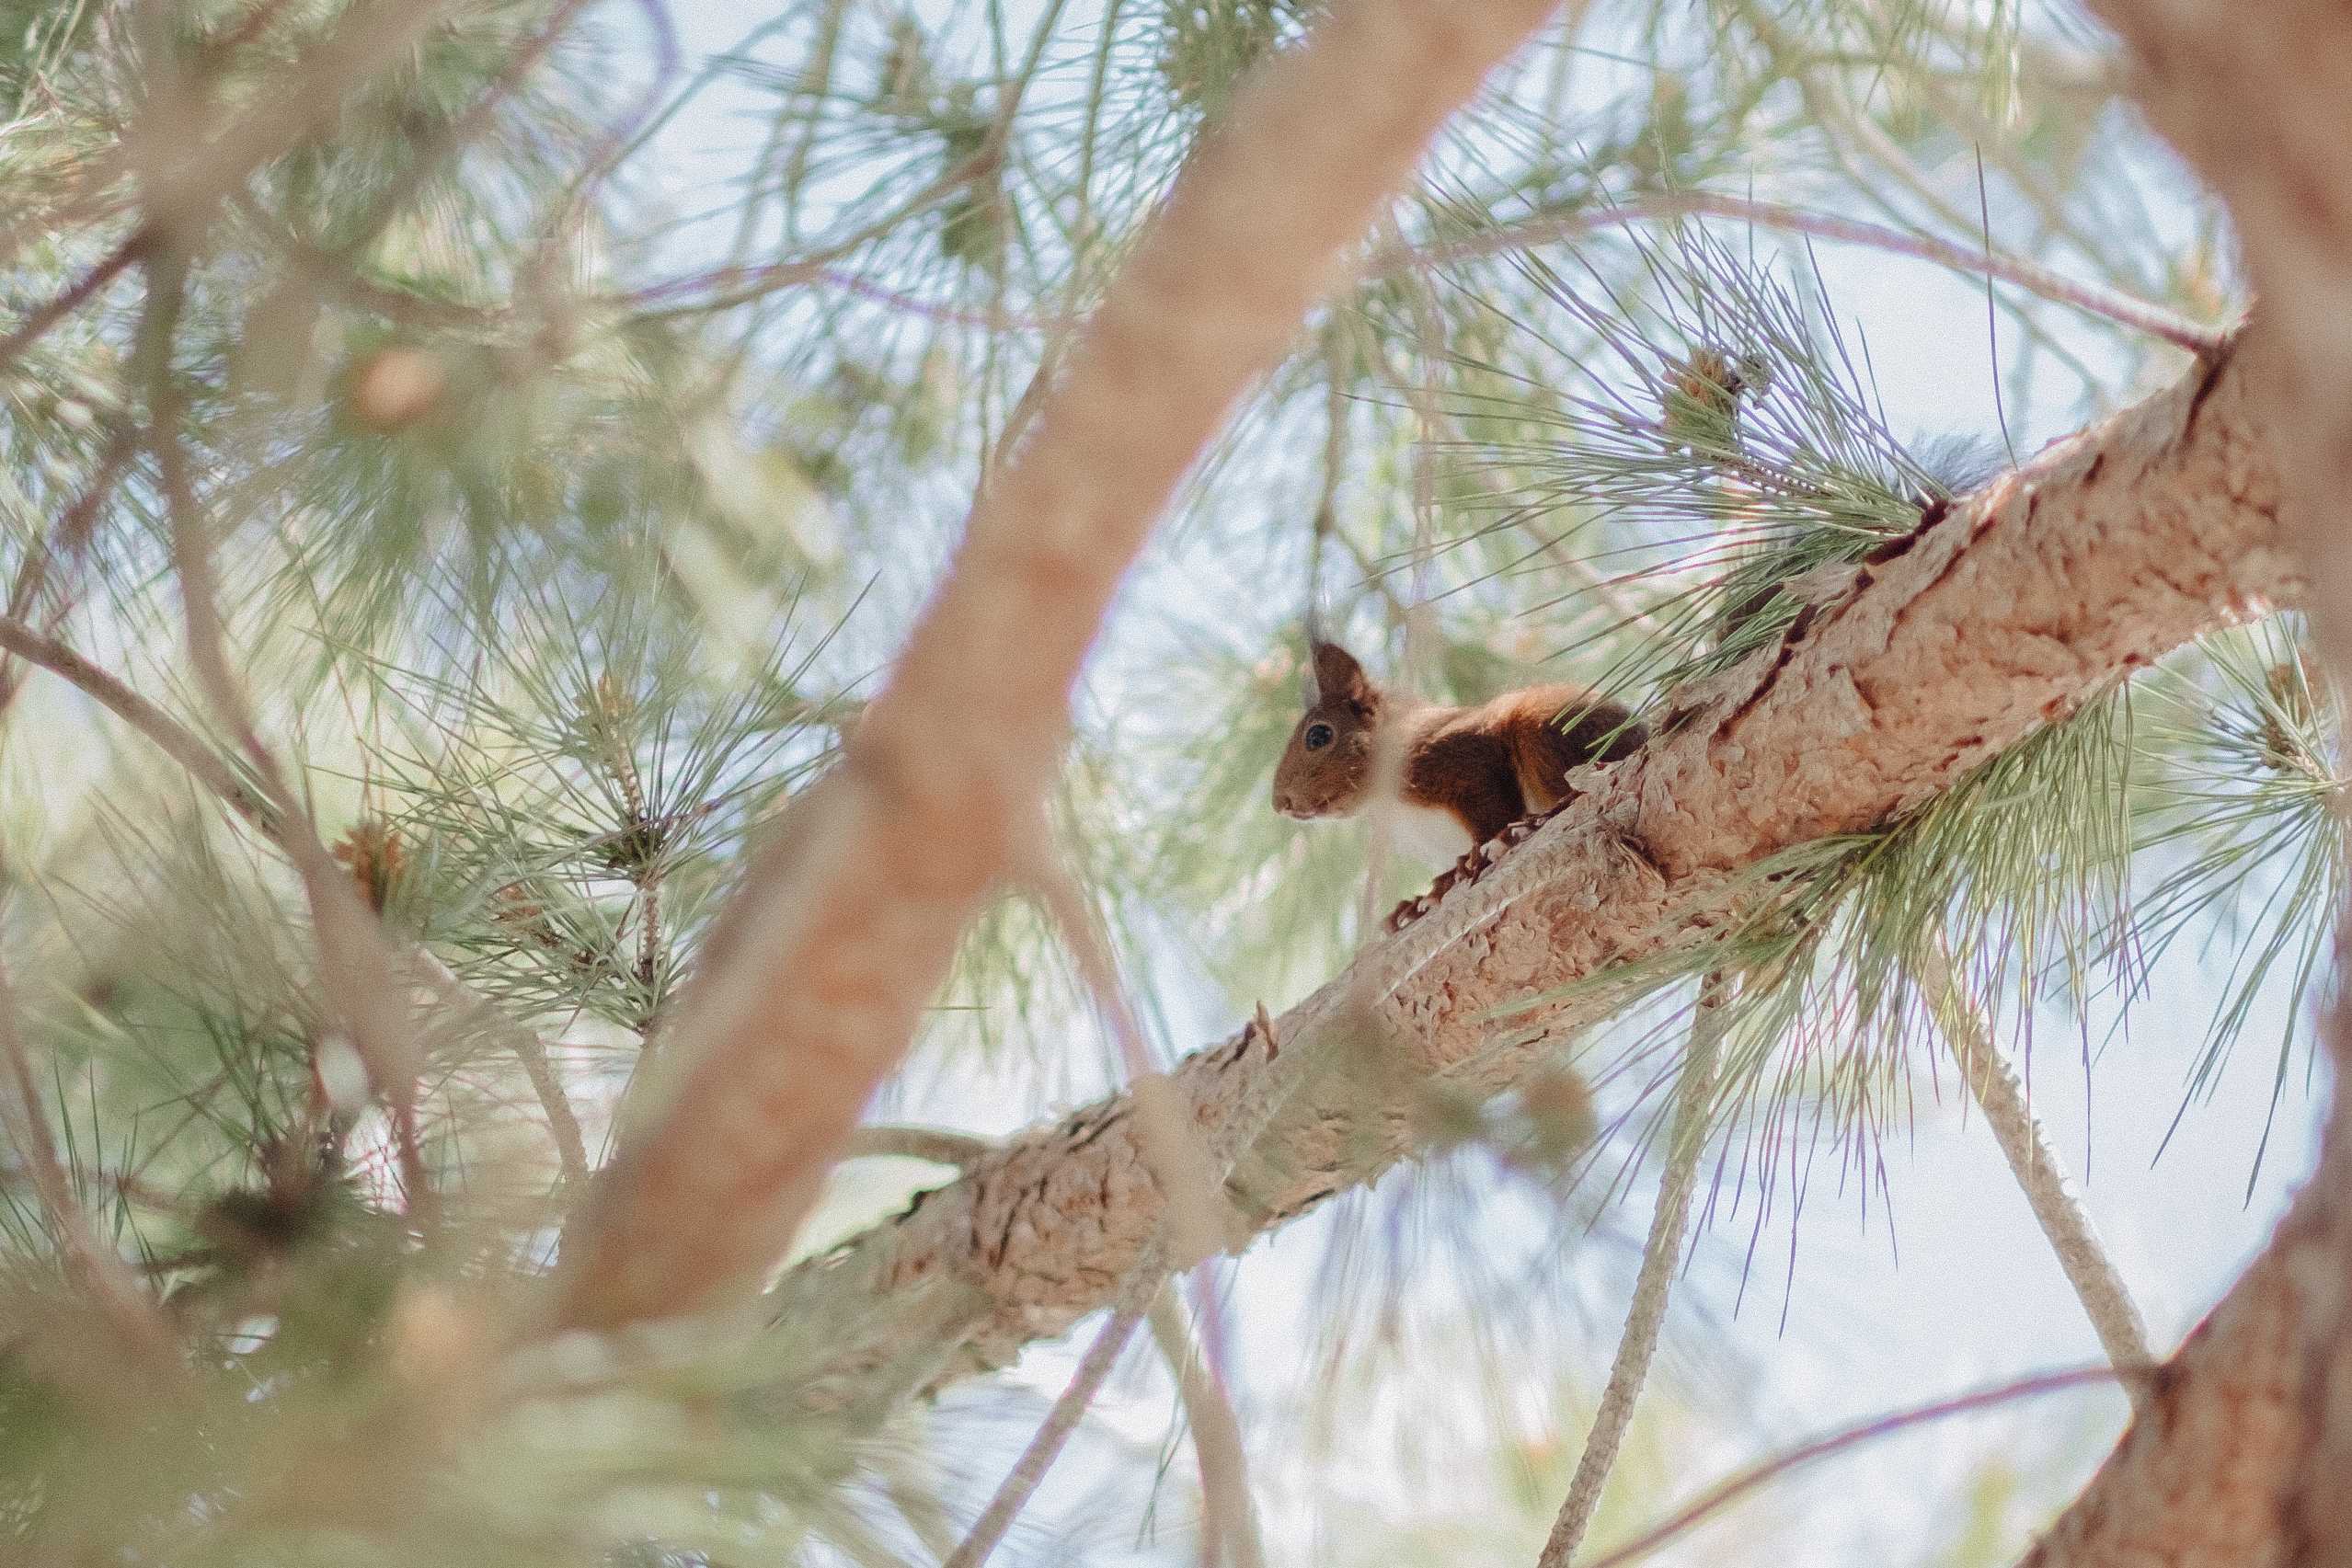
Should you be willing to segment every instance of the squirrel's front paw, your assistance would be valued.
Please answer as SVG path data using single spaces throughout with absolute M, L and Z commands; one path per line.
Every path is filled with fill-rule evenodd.
M 1474 847 L 1438 877 L 1425 893 L 1400 902 L 1386 918 L 1385 929 L 1394 933 L 1428 914 L 1457 886 L 1476 880 L 1488 869 L 1500 863 L 1509 851 L 1533 835 L 1557 810 L 1522 817 L 1507 824 L 1496 836 Z

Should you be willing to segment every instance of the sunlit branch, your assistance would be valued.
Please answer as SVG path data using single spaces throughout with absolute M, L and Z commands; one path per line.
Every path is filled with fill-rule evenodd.
M 1984 1114 L 2005 1159 L 2112 1362 L 2120 1369 L 2134 1370 L 2154 1364 L 2141 1317 L 2048 1141 L 2014 1070 L 1990 1035 L 1982 1007 L 1962 987 L 1940 944 L 1916 960 L 1916 974 L 1972 1097 Z
M 1578 1464 L 1538 1560 L 1538 1568 L 1566 1568 L 1585 1533 L 1615 1462 L 1658 1342 L 1673 1277 L 1681 1262 L 1701 1160 L 1712 1122 L 1723 1032 L 1730 1020 L 1728 980 L 1712 974 L 1704 979 L 1675 1094 L 1666 1163 L 1624 1328 Z

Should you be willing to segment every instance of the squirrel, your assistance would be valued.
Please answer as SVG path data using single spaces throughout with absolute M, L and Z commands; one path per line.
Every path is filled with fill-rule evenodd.
M 1573 767 L 1630 756 L 1647 737 L 1625 708 L 1572 684 L 1542 684 L 1508 692 L 1480 705 L 1447 706 L 1417 703 L 1376 685 L 1352 654 L 1336 643 L 1313 639 L 1304 707 L 1273 776 L 1272 803 L 1280 814 L 1299 820 L 1352 816 L 1372 801 L 1378 773 L 1394 769 L 1402 842 L 1436 864 L 1457 863 L 1429 899 L 1409 901 L 1389 918 L 1392 930 L 1475 868 L 1477 852 L 1516 826 L 1551 815 L 1570 798 L 1565 777 Z

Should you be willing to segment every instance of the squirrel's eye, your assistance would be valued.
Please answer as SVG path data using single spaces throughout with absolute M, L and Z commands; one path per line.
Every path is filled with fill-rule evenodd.
M 1333 727 L 1327 723 L 1318 722 L 1309 726 L 1303 736 L 1303 743 L 1309 750 L 1320 750 L 1331 744 L 1335 737 Z

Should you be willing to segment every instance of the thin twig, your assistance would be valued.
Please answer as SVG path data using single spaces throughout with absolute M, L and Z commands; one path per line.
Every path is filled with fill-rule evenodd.
M 1165 1212 L 1138 1253 L 1112 1302 L 1112 1315 L 1053 1410 L 971 1532 L 942 1568 L 978 1568 L 1036 1490 L 1114 1364 L 1119 1351 L 1169 1278 L 1166 1244 L 1172 1229 Z M 1226 1175 L 1253 1147 L 1313 1069 L 1298 1066 L 1294 1057 L 1288 1086 L 1236 1104 L 1218 1125 L 1211 1152 L 1217 1169 Z M 1244 1034 L 1263 1040 L 1270 1059 L 1279 1054 L 1262 1005 Z
M 52 630 L 60 624 L 76 597 L 75 581 L 84 562 L 98 512 L 139 452 L 143 441 L 137 429 L 126 421 L 119 427 L 101 453 L 90 480 L 59 521 L 53 538 L 39 541 L 17 570 L 4 614 L 9 621 L 25 622 L 43 594 L 54 591 L 58 600 L 46 619 Z M 22 673 L 10 659 L 0 658 L 0 714 L 6 714 L 22 687 Z M 75 569 L 72 578 L 60 575 L 60 557 L 65 566 Z
M 174 1337 L 157 1305 L 119 1255 L 98 1245 L 88 1219 L 77 1199 L 47 1119 L 17 1019 L 17 1007 L 4 968 L 0 970 L 0 1054 L 6 1061 L 19 1128 L 16 1139 L 47 1216 L 74 1272 L 99 1301 L 105 1320 L 114 1326 L 126 1350 L 153 1369 L 177 1376 L 180 1368 Z
M 1036 28 L 1023 66 L 1012 75 L 990 125 L 973 153 L 888 213 L 812 256 L 796 261 L 751 266 L 739 263 L 635 289 L 600 302 L 632 308 L 648 319 L 715 313 L 750 303 L 779 290 L 806 283 L 822 283 L 939 323 L 998 330 L 1056 331 L 1075 324 L 1074 320 L 1018 315 L 995 306 L 971 309 L 933 303 L 831 264 L 979 180 L 995 177 L 1002 168 L 1015 117 L 1067 0 L 1051 0 Z M 665 302 L 707 290 L 717 291 L 710 299 Z
M 1240 1423 L 1222 1379 L 1195 1345 L 1176 1291 L 1164 1286 L 1146 1314 L 1155 1343 L 1169 1365 L 1189 1429 L 1203 1496 L 1202 1566 L 1212 1568 L 1222 1559 L 1235 1568 L 1263 1568 L 1265 1559 L 1249 1484 Z
M 534 1029 L 515 1028 L 507 1036 L 541 1106 L 557 1151 L 560 1171 L 566 1186 L 577 1191 L 590 1174 L 582 1130 L 576 1113 L 548 1056 L 545 1046 Z
M 1624 1329 L 1592 1425 L 1564 1502 L 1539 1557 L 1537 1568 L 1566 1568 L 1590 1521 L 1619 1452 L 1656 1349 L 1691 1215 L 1700 1158 L 1707 1140 L 1717 1079 L 1722 1036 L 1728 1022 L 1728 979 L 1712 973 L 1703 981 L 1676 1093 L 1667 1161 Z
M 1405 268 L 1437 266 L 1530 248 L 1633 223 L 1712 215 L 1924 259 L 1960 272 L 1997 279 L 2048 299 L 2134 328 L 2197 354 L 2211 354 L 2220 347 L 2230 329 L 2193 322 L 2164 307 L 2101 285 L 2071 280 L 2033 262 L 1891 227 L 1778 203 L 1712 192 L 1676 192 L 1573 213 L 1532 219 L 1467 238 L 1416 250 L 1394 250 L 1375 259 L 1373 271 L 1383 274 Z
M 830 265 L 938 205 L 977 179 L 982 172 L 969 160 L 948 171 L 889 211 L 810 256 L 795 261 L 746 268 L 723 268 L 590 301 L 590 304 L 626 309 L 638 320 L 658 320 L 716 314 L 754 302 L 780 290 L 820 280 L 846 287 L 854 274 L 838 272 Z M 706 287 L 721 291 L 708 298 L 674 300 Z M 869 293 L 881 286 L 858 281 L 855 292 Z M 992 315 L 979 318 L 993 326 L 998 318 Z M 889 303 L 902 303 L 904 297 L 893 295 Z
M 538 1032 L 511 1018 L 465 987 L 463 981 L 445 963 L 427 950 L 417 948 L 413 956 L 429 989 L 458 1015 L 475 1014 L 511 1047 L 538 1099 L 558 1157 L 558 1166 L 565 1186 L 577 1192 L 591 1175 L 582 1128 L 576 1111 Z
M 1153 1299 L 1165 1289 L 1166 1275 L 1157 1247 L 1148 1248 L 1113 1306 L 1111 1315 L 1090 1345 L 1062 1393 L 972 1528 L 941 1568 L 981 1568 L 1034 1494 L 1102 1387 Z
M 97 295 L 139 258 L 151 235 L 145 228 L 137 231 L 62 292 L 32 309 L 17 327 L 0 341 L 0 369 L 4 369 L 29 346 Z
M 2013 1067 L 1990 1036 L 1981 1005 L 1962 988 L 1940 939 L 1913 962 L 1914 971 L 1974 1101 L 1981 1109 L 2009 1166 L 2111 1361 L 2121 1370 L 2138 1369 L 2154 1364 L 2142 1318 L 2050 1147 Z M 2147 1391 L 2136 1383 L 2131 1390 L 2137 1403 Z
M 258 831 L 274 842 L 280 841 L 279 815 L 274 804 L 243 780 L 216 750 L 190 729 L 115 676 L 92 663 L 60 641 L 17 622 L 0 618 L 0 649 L 55 674 L 88 695 L 152 742 Z
M 745 303 L 786 287 L 810 284 L 836 290 L 934 323 L 997 331 L 1050 332 L 1075 324 L 1076 318 L 1022 313 L 994 305 L 959 306 L 928 301 L 846 269 L 811 261 L 730 266 L 691 277 L 648 285 L 614 298 L 617 303 L 645 304 L 706 287 L 730 291 L 719 300 L 702 302 L 688 300 L 648 315 L 702 314 Z M 829 255 L 843 247 L 832 246 Z
M 1807 1442 L 1726 1479 L 1629 1542 L 1592 1562 L 1587 1568 L 1624 1568 L 1743 1496 L 1801 1465 L 1917 1425 L 2049 1393 L 2116 1381 L 2144 1382 L 2145 1374 L 2132 1375 L 2108 1366 L 2071 1369 L 2038 1375 L 1992 1388 L 1897 1411 Z

